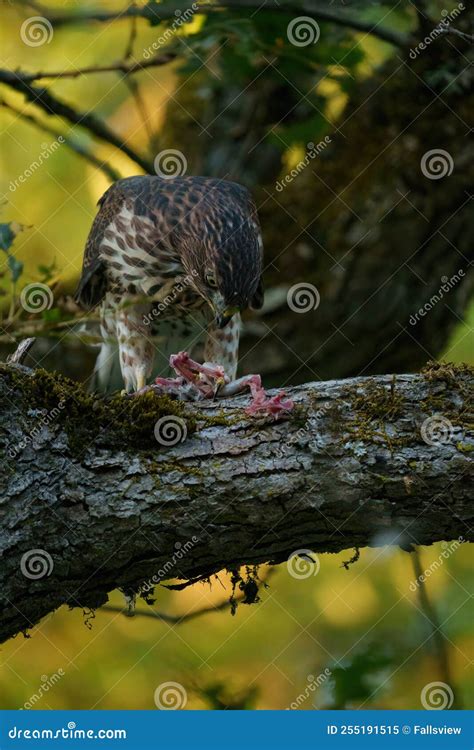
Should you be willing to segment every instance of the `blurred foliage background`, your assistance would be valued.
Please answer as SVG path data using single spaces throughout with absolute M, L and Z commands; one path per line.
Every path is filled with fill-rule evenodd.
M 47 9 L 36 3 L 11 2 L 2 4 L 2 69 L 21 72 L 70 71 L 169 53 L 170 60 L 127 77 L 116 71 L 38 81 L 80 112 L 93 111 L 149 164 L 162 149 L 175 148 L 185 153 L 189 173 L 222 175 L 246 183 L 256 195 L 264 231 L 267 265 L 267 305 L 261 317 L 247 319 L 243 342 L 243 370 L 262 370 L 269 384 L 373 372 L 413 370 L 432 357 L 474 364 L 472 288 L 472 219 L 464 213 L 466 185 L 473 184 L 464 124 L 472 101 L 466 93 L 465 70 L 470 54 L 459 37 L 437 42 L 406 73 L 407 48 L 345 25 L 321 22 L 319 43 L 299 48 L 288 41 L 287 26 L 295 14 L 233 9 L 221 13 L 193 14 L 189 23 L 176 23 L 179 13 L 162 23 L 145 20 L 57 25 L 46 43 L 31 47 L 22 41 L 20 26 L 33 15 L 78 14 L 99 7 L 95 2 L 50 1 Z M 188 708 L 286 708 L 304 694 L 299 708 L 419 708 L 423 685 L 446 677 L 433 628 L 411 584 L 415 576 L 408 552 L 385 547 L 361 550 L 361 558 L 346 570 L 341 566 L 352 554 L 321 555 L 319 575 L 295 582 L 283 565 L 272 574 L 258 604 L 216 612 L 176 625 L 109 612 L 59 611 L 35 628 L 30 639 L 18 636 L 0 649 L 0 707 L 21 708 L 47 678 L 63 669 L 64 676 L 34 704 L 39 708 L 153 708 L 155 687 L 168 680 L 180 682 L 188 690 Z M 111 177 L 76 151 L 85 151 L 123 177 L 144 171 L 120 150 L 30 101 L 3 78 L 0 97 L 1 233 L 0 239 L 1 339 L 4 355 L 14 348 L 16 340 L 31 332 L 42 335 L 30 362 L 87 380 L 96 353 L 78 337 L 74 319 L 81 315 L 70 299 L 80 270 L 83 248 L 99 200 Z M 469 550 L 462 546 L 429 579 L 427 588 L 442 627 L 457 706 L 472 700 L 472 611 L 469 607 Z M 443 2 L 423 3 L 421 17 L 409 1 L 391 7 L 362 1 L 330 6 L 403 36 L 442 18 Z M 223 602 L 231 593 L 227 574 L 177 593 L 158 587 L 155 606 L 165 613 L 180 614 Z M 321 291 L 322 305 L 304 324 L 283 305 L 289 283 L 311 279 Z M 456 170 L 449 183 L 425 180 L 419 172 L 419 157 L 432 145 L 453 151 Z M 54 290 L 55 306 L 39 315 L 26 315 L 17 302 L 22 287 L 41 280 Z M 459 267 L 467 277 L 413 329 L 407 320 Z M 330 134 L 332 145 L 280 194 L 274 184 L 304 157 L 308 143 L 317 143 Z M 421 551 L 423 569 L 440 557 L 442 545 Z M 331 673 L 314 692 L 307 685 L 327 668 Z M 123 3 L 100 2 L 100 11 L 124 10 Z M 139 3 L 134 7 L 158 9 L 174 4 Z M 32 167 L 41 152 L 48 154 L 38 169 Z M 116 591 L 111 603 L 122 607 L 123 599 Z M 456 25 L 469 24 L 467 10 Z M 50 148 L 60 134 L 67 142 Z

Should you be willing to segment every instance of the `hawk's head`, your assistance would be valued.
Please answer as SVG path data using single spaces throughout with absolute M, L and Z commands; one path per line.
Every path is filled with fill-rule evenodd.
M 194 284 L 198 292 L 208 303 L 214 312 L 218 327 L 223 328 L 235 314 L 248 308 L 261 309 L 263 302 L 262 266 L 261 253 L 258 238 L 254 232 L 248 233 L 237 232 L 220 242 L 203 243 L 193 255 L 194 267 Z

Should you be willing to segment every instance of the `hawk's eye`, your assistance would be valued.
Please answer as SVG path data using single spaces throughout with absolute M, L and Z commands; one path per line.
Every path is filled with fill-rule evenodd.
M 206 275 L 206 282 L 210 288 L 217 288 L 217 282 L 215 276 L 211 273 L 210 273 Z

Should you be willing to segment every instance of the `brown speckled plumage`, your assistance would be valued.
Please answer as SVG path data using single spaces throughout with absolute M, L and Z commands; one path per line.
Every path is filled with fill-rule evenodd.
M 260 307 L 262 302 L 261 268 L 262 264 L 262 243 L 256 208 L 248 191 L 242 186 L 228 181 L 199 177 L 180 177 L 169 179 L 151 176 L 141 176 L 118 180 L 99 200 L 100 209 L 93 223 L 85 249 L 82 275 L 75 298 L 87 309 L 101 303 L 103 344 L 96 370 L 100 380 L 118 340 L 122 372 L 127 390 L 135 390 L 151 373 L 155 347 L 151 334 L 166 338 L 174 327 L 179 349 L 179 331 L 188 328 L 195 342 L 200 339 L 199 332 L 206 334 L 206 354 L 225 366 L 231 376 L 235 376 L 237 357 L 239 322 L 238 310 Z M 232 320 L 222 332 L 216 323 L 226 321 L 229 308 L 235 312 Z

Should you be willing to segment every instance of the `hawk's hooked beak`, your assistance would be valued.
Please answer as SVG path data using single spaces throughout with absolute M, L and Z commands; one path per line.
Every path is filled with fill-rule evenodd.
M 225 309 L 221 312 L 217 312 L 215 320 L 216 324 L 219 329 L 223 329 L 229 322 L 234 315 L 240 311 L 240 307 L 230 307 Z

